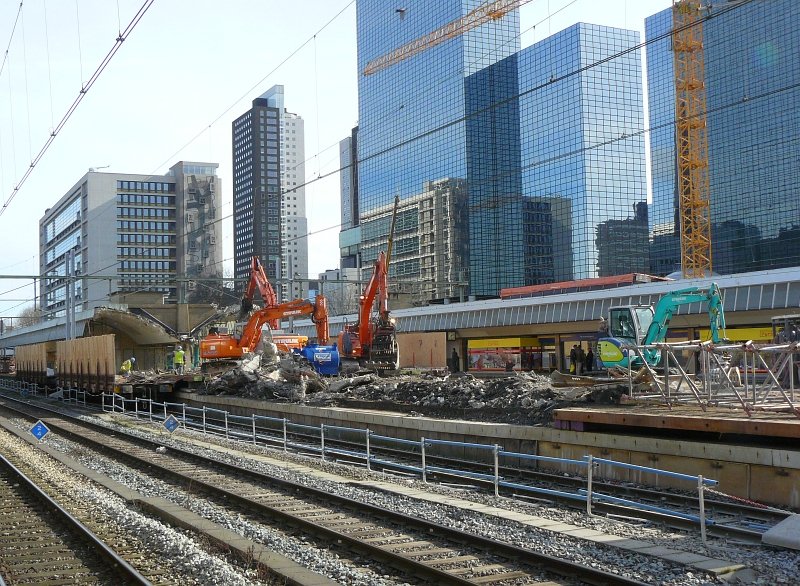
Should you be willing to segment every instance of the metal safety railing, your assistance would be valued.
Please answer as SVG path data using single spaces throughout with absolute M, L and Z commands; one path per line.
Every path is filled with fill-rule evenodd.
M 323 423 L 316 425 L 295 423 L 286 418 L 269 417 L 253 414 L 249 416 L 232 415 L 226 411 L 207 407 L 191 407 L 181 403 L 161 403 L 147 399 L 126 398 L 119 395 L 103 395 L 103 409 L 152 421 L 165 421 L 172 413 L 185 428 L 238 441 L 269 446 L 317 457 L 324 461 L 329 457 L 344 456 L 363 464 L 368 471 L 378 467 L 416 476 L 427 483 L 431 474 L 469 479 L 493 487 L 495 496 L 500 496 L 500 489 L 508 489 L 512 494 L 527 493 L 585 502 L 587 514 L 592 515 L 593 502 L 607 502 L 676 517 L 699 524 L 702 538 L 706 541 L 706 526 L 715 522 L 705 516 L 704 488 L 718 484 L 716 480 L 595 457 L 588 455 L 578 460 L 507 451 L 497 444 L 485 444 L 426 438 L 415 440 L 376 434 L 368 428 L 354 428 Z M 642 503 L 597 492 L 592 485 L 601 467 L 628 469 L 690 482 L 698 488 L 698 514 Z M 534 462 L 537 466 L 551 464 L 576 468 L 584 474 L 586 486 L 573 492 L 511 481 L 501 474 L 501 469 L 512 466 L 514 462 Z M 487 467 L 485 472 L 432 465 L 428 461 L 437 447 L 448 447 L 458 451 L 488 454 L 465 464 L 480 470 L 481 464 Z M 403 453 L 404 458 L 393 458 L 392 453 Z M 346 442 L 347 448 L 334 444 Z M 416 455 L 418 463 L 412 461 Z
M 294 451 L 301 454 L 310 454 L 323 460 L 330 456 L 344 456 L 363 463 L 368 471 L 376 467 L 418 476 L 427 484 L 430 473 L 465 478 L 492 486 L 495 496 L 500 496 L 500 488 L 508 489 L 514 497 L 520 492 L 585 502 L 587 515 L 593 515 L 593 503 L 605 502 L 676 517 L 699 524 L 702 538 L 706 542 L 706 527 L 715 521 L 706 517 L 704 495 L 706 488 L 718 485 L 717 480 L 585 455 L 581 460 L 507 451 L 497 444 L 485 444 L 426 438 L 415 440 L 376 434 L 368 428 L 355 428 L 328 424 L 312 425 L 294 423 L 288 419 L 257 415 L 245 416 L 231 414 L 227 411 L 208 407 L 192 407 L 184 403 L 159 402 L 151 399 L 125 397 L 120 394 L 101 394 L 101 410 L 165 424 L 173 416 L 186 428 L 236 441 Z M 593 482 L 604 467 L 626 469 L 689 482 L 698 488 L 698 515 L 596 492 Z M 501 468 L 522 469 L 520 462 L 531 462 L 537 466 L 550 464 L 580 471 L 585 479 L 585 487 L 572 492 L 512 481 L 501 474 Z M 28 396 L 34 394 L 48 399 L 85 403 L 86 395 L 71 389 L 62 389 L 55 393 L 46 394 L 37 386 L 15 381 L 0 381 L 0 387 Z M 486 455 L 473 461 L 457 460 L 478 470 L 486 465 L 486 472 L 431 465 L 429 459 L 437 447 L 447 447 L 457 451 Z M 404 459 L 391 457 L 396 453 L 403 453 Z M 418 465 L 412 461 L 415 455 L 419 458 Z
M 0 388 L 18 392 L 22 398 L 33 396 L 33 397 L 46 396 L 51 399 L 60 400 L 64 402 L 86 405 L 89 394 L 83 390 L 75 388 L 68 388 L 56 387 L 54 391 L 51 387 L 42 386 L 34 382 L 30 382 L 14 380 L 0 380 Z
M 738 344 L 714 344 L 710 342 L 691 341 L 675 343 L 664 343 L 642 346 L 627 345 L 623 347 L 629 356 L 638 356 L 643 365 L 641 369 L 634 370 L 628 363 L 627 376 L 630 397 L 641 399 L 655 398 L 669 406 L 681 403 L 695 403 L 705 411 L 710 406 L 740 408 L 750 417 L 754 411 L 785 412 L 800 417 L 800 409 L 796 397 L 800 384 L 798 372 L 800 365 L 800 355 L 797 342 L 785 344 L 755 344 L 750 341 Z M 657 368 L 645 359 L 647 351 L 659 350 L 662 364 Z

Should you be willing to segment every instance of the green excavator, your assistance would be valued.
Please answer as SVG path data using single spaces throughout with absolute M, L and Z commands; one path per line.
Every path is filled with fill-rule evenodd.
M 717 283 L 712 283 L 707 289 L 695 287 L 678 290 L 667 294 L 661 298 L 654 308 L 649 306 L 623 306 L 610 308 L 607 319 L 608 333 L 598 339 L 598 357 L 604 367 L 640 368 L 643 364 L 642 357 L 650 366 L 657 366 L 661 358 L 661 352 L 655 348 L 643 348 L 641 356 L 629 350 L 628 346 L 647 346 L 665 341 L 670 321 L 678 307 L 694 303 L 707 303 L 711 338 L 712 343 L 720 343 L 725 335 L 725 324 L 722 297 Z

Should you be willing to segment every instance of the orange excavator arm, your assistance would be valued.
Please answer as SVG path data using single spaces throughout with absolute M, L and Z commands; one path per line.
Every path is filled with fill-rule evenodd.
M 317 343 L 321 345 L 327 345 L 329 341 L 329 330 L 327 300 L 323 295 L 317 295 L 315 299 L 314 310 L 310 317 L 315 324 L 317 333 Z
M 201 340 L 200 347 L 201 358 L 209 360 L 218 359 L 232 359 L 241 358 L 245 353 L 253 351 L 260 342 L 264 325 L 268 323 L 276 330 L 280 325 L 280 321 L 285 318 L 309 315 L 316 326 L 317 332 L 317 343 L 321 345 L 327 345 L 329 338 L 329 330 L 327 301 L 325 297 L 318 294 L 314 302 L 303 299 L 299 299 L 257 310 L 246 323 L 240 339 L 228 334 L 212 334 Z
M 277 295 L 267 277 L 265 271 L 258 258 L 254 255 L 251 262 L 251 270 L 250 279 L 242 297 L 240 315 L 244 317 L 253 307 L 253 300 L 256 289 L 258 289 L 263 299 L 265 308 L 273 307 L 278 305 L 278 300 Z M 280 325 L 276 322 L 270 324 L 273 329 L 277 329 Z
M 256 347 L 261 338 L 262 329 L 266 323 L 275 323 L 279 325 L 280 321 L 285 318 L 310 315 L 316 326 L 319 344 L 328 344 L 328 322 L 327 301 L 324 296 L 318 295 L 313 303 L 304 299 L 298 299 L 271 307 L 266 307 L 255 312 L 244 328 L 243 332 L 238 345 L 244 350 L 245 348 L 251 350 Z
M 387 321 L 389 316 L 388 301 L 388 269 L 385 252 L 381 251 L 375 263 L 373 273 L 363 293 L 359 299 L 359 336 L 362 345 L 371 345 L 373 332 L 371 316 L 376 297 L 378 298 L 378 316 L 381 321 Z

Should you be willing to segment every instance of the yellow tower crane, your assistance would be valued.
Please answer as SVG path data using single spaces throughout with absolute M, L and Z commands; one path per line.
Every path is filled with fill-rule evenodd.
M 679 203 L 681 262 L 683 276 L 687 278 L 707 276 L 712 271 L 710 200 L 708 169 L 708 153 L 702 12 L 701 0 L 672 0 L 673 34 L 672 42 L 674 62 L 676 105 L 676 131 L 677 187 Z
M 510 12 L 531 1 L 532 0 L 495 0 L 479 6 L 462 17 L 447 24 L 423 36 L 409 42 L 367 63 L 362 75 L 368 76 L 437 45 L 445 41 L 459 36 L 472 29 L 487 23 L 498 20 Z

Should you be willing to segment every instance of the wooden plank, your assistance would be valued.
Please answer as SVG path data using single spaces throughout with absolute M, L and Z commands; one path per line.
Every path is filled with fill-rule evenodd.
M 21 376 L 38 375 L 42 377 L 46 376 L 48 342 L 25 345 L 16 347 L 15 352 L 16 367 Z
M 73 380 L 81 379 L 86 381 L 99 375 L 104 376 L 112 376 L 116 370 L 115 359 L 115 337 L 113 333 L 104 335 L 56 342 L 56 366 L 59 376 L 65 378 Z

